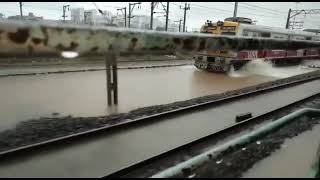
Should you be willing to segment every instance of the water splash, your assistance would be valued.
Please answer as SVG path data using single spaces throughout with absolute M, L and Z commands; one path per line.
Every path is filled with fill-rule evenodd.
M 273 66 L 271 62 L 270 61 L 266 61 L 263 59 L 256 59 L 249 62 L 240 69 L 240 70 L 236 71 L 232 68 L 228 75 L 232 77 L 243 77 L 255 75 L 260 75 L 273 77 L 284 78 L 292 76 L 309 72 L 314 71 L 315 69 L 304 67 L 306 66 L 300 65 L 295 66 L 277 67 Z

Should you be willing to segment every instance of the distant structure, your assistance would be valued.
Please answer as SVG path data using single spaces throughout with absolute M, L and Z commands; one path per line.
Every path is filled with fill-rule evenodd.
M 23 20 L 32 21 L 39 21 L 43 20 L 43 17 L 36 16 L 31 12 L 29 12 L 28 16 L 23 16 Z M 17 16 L 10 16 L 6 19 L 13 20 L 21 20 L 21 16 L 19 15 L 15 15 Z
M 151 17 L 147 15 L 134 15 L 134 16 L 131 20 L 131 28 L 141 29 L 145 30 L 149 30 L 150 28 L 150 19 Z M 157 31 L 165 31 L 165 20 L 161 20 L 158 18 L 154 17 L 153 20 L 153 29 Z M 169 20 L 168 23 L 168 31 L 173 32 L 178 32 L 179 30 L 179 24 L 177 24 Z M 115 15 L 114 23 L 118 25 L 116 26 L 123 27 L 124 27 L 124 22 L 123 15 L 117 15 L 116 17 Z
M 112 22 L 116 19 L 112 17 L 112 13 L 109 11 L 103 11 L 103 15 L 99 13 L 98 12 L 96 9 L 86 10 L 83 8 L 73 8 L 75 9 L 71 9 L 71 23 L 80 24 L 100 25 L 111 25 L 115 26 L 116 25 Z
M 319 34 L 320 33 L 320 29 L 305 29 L 302 31 L 311 32 L 317 34 Z
M 95 16 L 95 25 L 99 25 L 112 26 L 116 26 L 115 21 L 115 17 L 113 17 L 111 12 L 106 10 L 104 12 L 103 10 L 103 15 L 100 14 Z
M 79 24 L 83 24 L 84 22 L 84 10 L 85 12 L 84 8 L 74 8 L 76 9 L 71 9 L 71 21 L 74 23 Z

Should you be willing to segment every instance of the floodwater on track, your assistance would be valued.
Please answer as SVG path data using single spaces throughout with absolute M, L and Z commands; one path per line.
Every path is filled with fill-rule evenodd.
M 21 76 L 0 78 L 0 108 L 0 130 L 5 129 L 19 122 L 33 118 L 46 117 L 50 117 L 55 112 L 62 116 L 68 115 L 85 117 L 106 115 L 114 113 L 127 112 L 134 109 L 147 106 L 165 104 L 218 93 L 241 88 L 284 77 L 275 73 L 264 75 L 255 71 L 244 71 L 231 72 L 228 74 L 218 74 L 202 71 L 197 69 L 192 65 L 188 66 L 184 66 L 163 68 L 141 69 L 124 69 L 118 71 L 119 105 L 111 107 L 107 107 L 106 86 L 106 76 L 104 71 L 87 72 L 26 76 Z M 288 69 L 285 74 L 287 75 L 299 74 L 310 71 L 302 69 Z M 258 68 L 266 64 L 259 63 L 253 64 L 248 63 L 244 69 L 250 66 L 254 66 Z M 284 71 L 285 68 L 274 71 Z M 266 70 L 263 66 L 261 69 Z

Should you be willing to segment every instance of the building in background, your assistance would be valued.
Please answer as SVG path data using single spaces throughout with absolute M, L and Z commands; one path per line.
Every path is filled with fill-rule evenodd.
M 150 27 L 150 21 L 151 17 L 146 15 L 135 15 L 131 20 L 130 27 L 132 28 L 148 30 Z M 154 17 L 153 20 L 153 28 L 154 30 L 163 31 L 165 26 L 165 22 L 156 17 Z M 122 16 L 120 19 L 121 23 L 122 22 L 124 21 Z M 127 22 L 128 24 L 128 21 Z
M 90 9 L 92 10 L 85 10 L 84 13 L 84 23 L 87 24 L 94 25 L 96 24 L 97 14 L 98 16 L 98 11 L 94 9 Z
M 131 19 L 130 26 L 131 28 L 142 29 L 149 29 L 150 25 L 150 17 L 145 15 L 136 15 L 132 18 Z
M 103 10 L 103 15 L 101 14 L 96 15 L 95 17 L 94 24 L 97 25 L 108 25 L 106 26 L 112 25 L 116 25 L 115 22 L 116 17 L 112 15 L 113 14 L 109 11 L 105 10 L 104 12 Z
M 84 8 L 74 8 L 76 9 L 71 9 L 71 19 L 72 23 L 80 24 L 84 23 L 84 10 L 85 12 Z
M 168 31 L 171 32 L 179 32 L 179 23 L 171 22 L 173 21 L 169 20 L 168 25 Z
M 28 16 L 23 16 L 23 20 L 32 21 L 39 21 L 43 20 L 43 17 L 37 16 L 36 16 L 31 12 L 29 12 Z M 15 15 L 17 16 L 10 16 L 6 19 L 15 20 L 21 20 L 21 16 L 19 15 Z

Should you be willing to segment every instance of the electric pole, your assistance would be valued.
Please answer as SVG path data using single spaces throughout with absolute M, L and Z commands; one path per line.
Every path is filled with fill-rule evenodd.
M 158 3 L 159 2 L 151 2 L 151 9 L 150 24 L 150 30 L 154 29 L 153 28 L 153 14 L 155 13 L 154 10 Z
M 289 27 L 290 18 L 291 14 L 291 9 L 290 7 L 288 14 L 287 20 L 286 23 L 286 27 L 284 28 L 288 29 Z
M 123 8 L 117 9 L 117 11 L 121 11 L 123 13 L 122 9 L 123 11 L 124 9 L 124 25 L 126 28 L 127 24 L 126 26 L 127 22 L 126 8 L 127 9 L 126 7 Z
M 237 16 L 238 2 L 235 2 L 234 9 L 234 13 L 233 17 L 236 18 Z
M 63 22 L 65 22 L 65 18 L 67 17 L 66 14 L 66 10 L 69 10 L 70 5 L 64 5 L 63 8 L 63 17 L 62 15 L 63 19 Z
M 160 4 L 162 5 L 164 12 L 154 12 L 154 10 L 158 4 L 160 2 L 151 2 L 151 12 L 150 27 L 151 31 L 153 27 L 153 14 L 158 13 L 165 13 L 165 15 L 164 15 L 166 18 L 165 31 L 169 30 L 168 29 L 169 13 L 169 3 L 168 1 L 166 7 L 161 1 Z
M 291 30 L 297 29 L 301 29 L 303 26 L 304 21 L 296 21 L 296 16 L 301 15 L 307 16 L 305 15 L 310 14 L 320 14 L 320 9 L 309 9 L 295 10 L 289 9 L 286 25 L 286 29 L 293 29 Z M 293 19 L 293 21 L 290 20 Z
M 130 28 L 131 17 L 132 18 L 135 16 L 131 16 L 135 6 L 136 5 L 138 4 L 139 5 L 142 3 L 140 2 L 138 3 L 129 3 L 129 14 L 128 21 L 129 19 L 128 26 Z M 140 7 L 141 6 L 138 6 L 138 10 Z
M 183 8 L 180 7 L 180 9 L 184 9 L 184 19 L 183 28 L 183 32 L 185 32 L 186 22 L 186 11 L 189 10 L 190 10 L 190 5 L 189 3 L 187 7 L 187 3 L 185 3 L 185 7 Z
M 23 5 L 22 2 L 19 2 L 20 8 L 20 15 L 21 19 L 23 19 L 23 15 L 22 8 Z
M 169 12 L 169 2 L 167 2 L 166 13 L 166 23 L 165 30 L 168 31 L 168 22 L 169 18 L 168 20 Z

